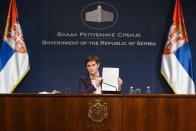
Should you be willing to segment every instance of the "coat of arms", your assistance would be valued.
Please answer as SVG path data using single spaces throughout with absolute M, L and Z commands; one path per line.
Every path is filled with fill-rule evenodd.
M 107 118 L 108 114 L 107 108 L 107 104 L 102 102 L 100 101 L 102 100 L 96 100 L 94 104 L 90 103 L 89 104 L 88 114 L 89 120 L 90 118 L 93 122 L 97 122 L 97 123 L 101 122 L 105 119 Z

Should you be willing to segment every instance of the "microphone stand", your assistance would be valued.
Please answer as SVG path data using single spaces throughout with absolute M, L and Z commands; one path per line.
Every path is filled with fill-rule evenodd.
M 102 83 L 110 86 L 115 88 L 116 91 L 118 91 L 118 88 L 117 90 L 116 86 L 103 82 L 103 81 L 102 79 Z

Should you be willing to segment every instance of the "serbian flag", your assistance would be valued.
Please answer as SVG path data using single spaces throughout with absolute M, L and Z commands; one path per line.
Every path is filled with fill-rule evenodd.
M 16 0 L 10 0 L 10 3 L 8 15 L 2 44 L 0 46 L 0 93 L 12 93 L 16 87 L 27 73 L 28 72 L 30 68 L 29 63 L 29 59 L 23 36 L 20 25 L 18 19 L 18 14 L 16 4 Z
M 193 79 L 193 75 L 192 62 L 191 53 L 188 41 L 188 39 L 184 22 L 182 10 L 180 0 L 176 0 L 173 17 L 173 22 L 170 28 L 169 34 L 168 35 L 168 39 L 163 52 L 161 69 L 161 73 L 175 93 L 176 94 L 195 94 L 195 85 Z

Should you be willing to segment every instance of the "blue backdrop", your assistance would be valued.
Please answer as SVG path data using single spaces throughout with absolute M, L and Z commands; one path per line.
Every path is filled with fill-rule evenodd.
M 53 1 L 45 0 L 30 0 L 32 1 L 17 0 L 19 15 L 19 19 L 23 32 L 27 48 L 29 53 L 31 70 L 28 74 L 15 90 L 15 92 L 29 93 L 33 92 L 58 90 L 63 92 L 69 87 L 71 93 L 78 93 L 79 89 L 79 77 L 85 73 L 85 66 L 83 62 L 84 58 L 89 54 L 95 54 L 101 57 L 101 72 L 102 67 L 120 67 L 120 75 L 124 82 L 123 85 L 123 92 L 127 93 L 130 86 L 141 88 L 143 93 L 145 92 L 146 86 L 150 86 L 153 93 L 173 93 L 160 74 L 160 67 L 162 51 L 167 39 L 167 35 L 171 22 L 175 0 L 169 0 L 114 0 L 110 1 L 104 0 L 57 0 Z M 106 2 L 107 4 L 102 5 L 103 9 L 113 12 L 116 22 L 114 25 L 106 29 L 96 29 L 90 28 L 83 23 L 84 10 L 89 11 L 93 10 L 99 3 L 96 2 Z M 185 22 L 192 54 L 194 72 L 196 72 L 196 2 L 193 0 L 182 0 L 182 4 Z M 86 37 L 74 36 L 76 37 L 66 36 L 57 36 L 58 32 L 81 34 L 81 32 L 90 33 L 124 33 L 139 34 L 142 36 L 136 38 L 130 37 L 126 37 L 122 38 L 118 37 L 110 38 Z M 140 41 L 145 42 L 152 42 L 156 44 L 152 45 L 114 46 L 90 45 L 88 41 L 97 42 L 103 41 L 112 42 L 120 41 L 118 42 L 136 42 Z M 9 4 L 9 0 L 2 0 L 0 3 L 0 38 L 3 38 L 3 36 Z M 86 42 L 89 44 L 84 46 L 80 45 L 69 45 L 45 43 L 46 41 L 51 42 L 58 41 L 65 42 L 69 41 Z M 100 27 L 99 23 L 92 25 L 93 26 Z

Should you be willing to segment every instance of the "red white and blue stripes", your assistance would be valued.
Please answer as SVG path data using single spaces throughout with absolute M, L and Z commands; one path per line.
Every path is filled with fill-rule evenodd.
M 161 72 L 164 77 L 170 86 L 176 94 L 195 94 L 195 85 L 193 79 L 192 59 L 191 55 L 191 51 L 189 46 L 188 39 L 186 31 L 182 12 L 181 5 L 179 0 L 176 0 L 176 1 L 173 18 L 173 23 L 170 29 L 167 42 L 163 53 L 162 59 Z
M 16 1 L 14 0 L 10 0 L 10 4 L 7 21 L 3 41 L 1 46 L 0 47 L 0 93 L 12 93 L 16 87 L 20 82 L 29 70 L 30 68 L 29 63 L 29 59 L 25 44 L 23 38 L 23 36 L 20 25 L 17 18 L 18 18 L 18 14 L 16 6 Z

